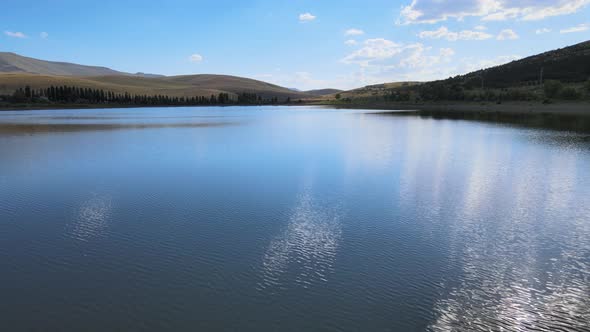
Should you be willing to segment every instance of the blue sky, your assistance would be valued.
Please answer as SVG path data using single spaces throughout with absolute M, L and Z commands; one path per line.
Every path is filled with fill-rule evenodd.
M 447 77 L 590 39 L 590 0 L 367 0 L 363 1 L 273 0 L 235 1 L 222 0 L 114 1 L 29 0 L 4 2 L 0 14 L 0 51 L 8 51 L 43 59 L 106 66 L 122 71 L 155 73 L 169 75 L 207 73 L 238 75 L 267 81 L 285 86 L 306 89 L 330 87 L 347 89 L 376 83 L 411 80 L 427 80 Z

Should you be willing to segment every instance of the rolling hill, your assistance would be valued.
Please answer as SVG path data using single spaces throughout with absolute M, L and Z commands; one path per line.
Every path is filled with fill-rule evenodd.
M 335 89 L 318 89 L 316 90 L 311 90 L 305 91 L 306 94 L 314 96 L 322 96 L 340 93 L 341 92 L 343 92 L 343 90 Z
M 88 76 L 111 75 L 131 75 L 104 67 L 78 65 L 73 63 L 46 61 L 22 56 L 14 53 L 4 52 L 0 52 L 0 72 L 5 73 L 26 73 L 48 75 L 71 76 Z
M 299 99 L 310 97 L 308 94 L 297 92 L 261 81 L 238 77 L 221 75 L 198 75 L 163 77 L 154 78 L 119 75 L 84 77 L 45 75 L 40 75 L 24 73 L 6 73 L 0 75 L 0 95 L 11 95 L 15 90 L 29 85 L 32 89 L 43 89 L 53 86 L 74 86 L 82 88 L 99 89 L 116 93 L 123 93 L 127 92 L 134 95 L 163 95 L 175 97 L 209 96 L 213 94 L 226 93 L 233 95 L 244 93 L 254 93 L 264 98 Z
M 175 97 L 209 96 L 213 94 L 226 93 L 233 95 L 244 93 L 257 94 L 263 98 L 294 99 L 301 99 L 313 96 L 304 92 L 296 91 L 258 80 L 226 75 L 215 75 L 203 74 L 199 75 L 165 76 L 139 73 L 133 74 L 118 71 L 103 67 L 88 66 L 69 63 L 45 61 L 4 52 L 0 54 L 0 94 L 10 95 L 17 89 L 29 86 L 33 89 L 47 88 L 51 86 L 74 86 L 82 88 L 100 89 L 117 93 L 128 93 L 136 95 L 164 95 Z
M 290 98 L 306 98 L 311 96 L 303 92 L 300 92 L 269 83 L 252 79 L 234 76 L 222 75 L 201 74 L 199 75 L 194 75 L 174 76 L 163 78 L 160 81 L 177 84 L 182 84 L 190 86 L 197 89 L 211 89 L 235 94 L 239 94 L 244 92 L 249 93 L 254 93 L 263 97 L 277 97 L 281 99 Z
M 338 91 L 334 93 L 330 94 L 320 95 L 315 95 L 319 98 L 327 98 L 334 99 L 336 96 L 336 94 L 340 94 L 340 99 L 353 98 L 369 98 L 375 96 L 379 96 L 384 94 L 390 91 L 403 87 L 416 85 L 422 83 L 418 82 L 395 82 L 393 83 L 387 83 L 371 85 L 356 89 L 345 91 Z

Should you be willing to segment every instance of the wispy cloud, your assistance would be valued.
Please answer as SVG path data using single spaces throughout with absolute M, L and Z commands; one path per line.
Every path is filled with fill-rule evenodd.
M 359 29 L 357 29 L 351 28 L 353 29 L 348 29 L 345 33 L 346 36 L 356 36 L 363 35 L 364 33 L 364 31 Z
M 42 32 L 41 31 L 40 36 L 42 39 L 46 39 L 50 36 L 49 35 L 47 32 Z
M 519 37 L 517 33 L 510 29 L 503 29 L 498 35 L 496 39 L 499 40 L 515 40 L 519 38 Z
M 495 21 L 512 19 L 529 20 L 538 20 L 550 17 L 571 14 L 575 13 L 584 7 L 590 4 L 590 0 L 493 0 L 452 1 L 448 0 L 412 0 L 411 4 L 402 7 L 402 10 L 397 24 L 427 23 L 431 24 L 450 19 L 462 20 L 467 17 L 479 17 L 485 21 Z
M 349 64 L 357 64 L 363 67 L 377 67 L 382 69 L 401 68 L 413 68 L 428 67 L 445 62 L 456 53 L 450 48 L 441 48 L 438 54 L 430 54 L 433 48 L 427 47 L 420 43 L 406 44 L 397 43 L 383 38 L 367 39 L 361 48 L 350 54 L 341 60 L 342 63 Z
M 445 26 L 441 26 L 439 29 L 430 31 L 423 31 L 418 34 L 419 37 L 423 39 L 446 39 L 450 41 L 465 40 L 484 40 L 489 39 L 494 37 L 490 34 L 480 31 L 464 30 L 459 32 L 455 32 L 451 31 Z
M 358 66 L 358 71 L 352 74 L 350 78 L 354 83 L 350 85 L 383 83 L 383 82 L 427 80 L 448 77 L 452 70 L 451 64 L 456 52 L 451 48 L 444 48 L 436 49 L 426 46 L 421 43 L 402 44 L 383 38 L 367 39 L 361 47 L 341 60 L 342 63 Z
M 343 43 L 346 43 L 344 44 L 350 46 L 354 46 L 358 44 L 356 40 L 350 39 L 348 40 L 347 40 Z
M 576 26 L 560 30 L 560 34 L 573 33 L 586 31 L 590 29 L 590 24 L 586 23 L 584 24 L 580 24 Z
M 394 42 L 383 38 L 367 39 L 363 47 L 345 57 L 341 62 L 348 64 L 358 64 L 362 66 L 367 66 L 372 62 L 390 58 L 404 51 L 406 46 Z
M 535 30 L 535 33 L 538 35 L 548 33 L 552 31 L 551 29 L 547 28 L 543 28 Z
M 302 22 L 309 22 L 315 20 L 317 17 L 313 15 L 310 13 L 304 13 L 299 15 L 299 21 Z
M 14 38 L 27 38 L 27 37 L 24 33 L 20 32 L 5 31 L 4 34 L 7 36 Z
M 347 84 L 353 86 L 390 82 L 413 81 L 424 81 L 440 79 L 506 63 L 521 58 L 515 55 L 501 56 L 493 58 L 458 58 L 456 52 L 451 48 L 442 48 L 438 49 L 426 46 L 420 43 L 406 44 L 397 43 L 386 39 L 367 39 L 361 47 L 340 61 L 343 63 L 358 66 L 358 70 L 347 78 L 351 82 Z
M 193 54 L 189 57 L 189 61 L 194 63 L 198 63 L 203 61 L 204 57 L 199 54 Z

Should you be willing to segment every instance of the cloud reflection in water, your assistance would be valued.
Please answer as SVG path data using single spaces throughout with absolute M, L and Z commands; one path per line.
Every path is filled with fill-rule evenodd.
M 460 265 L 460 278 L 446 280 L 439 300 L 435 306 L 436 318 L 428 329 L 435 331 L 590 331 L 590 231 L 588 223 L 589 212 L 583 209 L 590 201 L 586 198 L 581 210 L 571 195 L 575 193 L 588 193 L 587 189 L 576 185 L 578 172 L 577 151 L 565 149 L 553 151 L 548 161 L 546 151 L 534 148 L 522 149 L 501 146 L 502 141 L 492 139 L 486 143 L 486 153 L 476 150 L 471 161 L 464 193 L 465 205 L 456 211 L 456 223 L 450 226 L 451 254 Z M 544 161 L 556 165 L 548 173 L 539 167 Z M 497 160 L 512 160 L 509 173 Z M 576 208 L 575 218 L 568 218 Z

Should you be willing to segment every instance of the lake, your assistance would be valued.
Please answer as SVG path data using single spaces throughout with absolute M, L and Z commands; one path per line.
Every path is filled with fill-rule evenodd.
M 521 124 L 379 114 L 365 110 L 348 111 L 307 107 L 207 107 L 0 112 L 0 325 L 4 331 L 442 331 L 590 331 L 590 133 L 577 130 L 558 130 Z

